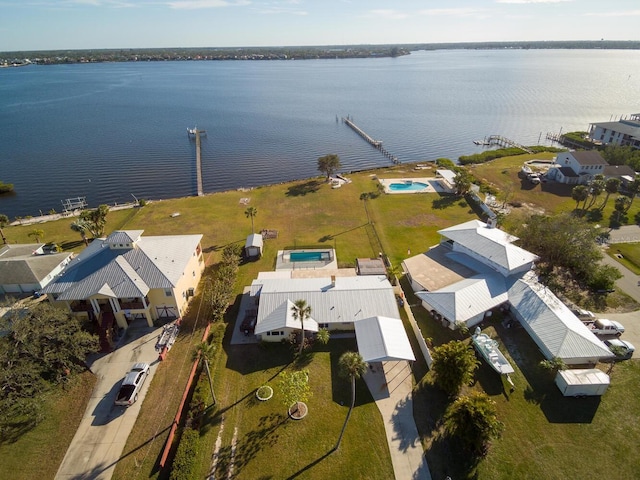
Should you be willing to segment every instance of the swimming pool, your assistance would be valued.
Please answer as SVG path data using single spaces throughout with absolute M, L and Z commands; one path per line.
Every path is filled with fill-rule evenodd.
M 427 184 L 420 182 L 404 182 L 400 183 L 391 183 L 388 187 L 390 191 L 399 192 L 412 192 L 425 190 L 428 186 Z
M 312 251 L 306 252 L 290 252 L 290 262 L 302 262 L 319 261 L 330 260 L 330 252 L 326 251 Z

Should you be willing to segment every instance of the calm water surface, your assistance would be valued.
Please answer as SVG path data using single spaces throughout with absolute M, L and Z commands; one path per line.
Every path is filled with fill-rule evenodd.
M 399 58 L 293 61 L 261 61 L 129 63 L 41 66 L 0 69 L 0 180 L 15 184 L 16 195 L 0 197 L 0 212 L 14 217 L 61 209 L 61 199 L 85 195 L 90 206 L 131 201 L 132 197 L 152 199 L 188 196 L 196 193 L 195 148 L 185 129 L 196 125 L 208 132 L 202 150 L 204 191 L 211 192 L 267 184 L 317 175 L 317 157 L 333 152 L 339 155 L 345 171 L 389 165 L 390 161 L 335 118 L 350 115 L 370 136 L 383 141 L 386 148 L 403 162 L 451 158 L 481 150 L 471 141 L 497 133 L 524 144 L 545 143 L 546 132 L 586 130 L 590 122 L 609 121 L 612 116 L 640 112 L 640 51 L 562 50 L 415 51 L 412 55 Z

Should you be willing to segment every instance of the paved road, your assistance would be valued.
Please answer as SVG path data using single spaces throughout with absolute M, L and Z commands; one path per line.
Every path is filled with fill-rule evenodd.
M 637 348 L 640 348 L 640 311 L 616 314 L 613 313 L 601 314 L 597 316 L 607 318 L 618 321 L 625 326 L 625 332 L 621 338 L 630 342 Z M 640 303 L 640 276 L 632 272 L 622 265 L 611 258 L 607 255 L 605 255 L 603 263 L 617 267 L 624 277 L 616 281 L 616 287 Z M 636 232 L 640 239 L 640 227 L 633 227 Z M 640 353 L 636 353 L 633 358 L 640 358 Z M 627 232 L 623 234 L 627 237 L 633 233 Z
M 150 328 L 146 324 L 146 320 L 132 323 L 127 332 L 123 344 L 112 353 L 97 358 L 89 367 L 98 379 L 82 420 L 55 477 L 56 480 L 79 479 L 95 479 L 106 480 L 110 479 L 138 415 L 140 408 L 157 367 L 158 355 L 154 347 L 161 329 Z M 114 400 L 122 379 L 131 366 L 137 362 L 146 362 L 151 364 L 150 372 L 136 403 L 129 407 L 114 406 Z

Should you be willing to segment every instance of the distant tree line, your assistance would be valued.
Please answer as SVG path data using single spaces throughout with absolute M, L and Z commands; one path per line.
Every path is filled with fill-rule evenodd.
M 374 46 L 360 46 L 256 47 L 226 48 L 170 48 L 148 49 L 113 49 L 34 51 L 12 52 L 0 53 L 0 64 L 18 65 L 27 63 L 46 64 L 77 63 L 122 62 L 157 61 L 195 61 L 218 60 L 271 60 L 343 58 L 394 57 L 409 54 L 409 51 L 401 46 L 384 45 Z
M 42 64 L 112 62 L 149 61 L 218 60 L 262 60 L 342 58 L 392 57 L 407 55 L 412 51 L 426 50 L 477 49 L 616 49 L 635 50 L 640 49 L 640 41 L 601 41 L 555 41 L 432 43 L 370 45 L 297 46 L 283 47 L 235 47 L 123 49 L 61 50 L 0 52 L 0 65 L 22 65 L 28 62 Z

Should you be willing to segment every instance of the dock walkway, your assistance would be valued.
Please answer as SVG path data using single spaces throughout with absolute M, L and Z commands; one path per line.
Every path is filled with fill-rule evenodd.
M 533 154 L 533 151 L 526 147 L 514 141 L 502 136 L 498 135 L 491 135 L 488 139 L 489 144 L 494 145 L 498 145 L 502 147 L 513 147 L 518 148 L 526 152 L 526 153 Z
M 342 118 L 343 123 L 347 124 L 351 128 L 366 141 L 380 151 L 384 155 L 390 159 L 394 164 L 400 163 L 397 157 L 393 155 L 387 150 L 382 146 L 383 141 L 375 139 L 369 135 L 356 125 L 351 118 L 348 116 Z
M 196 147 L 196 172 L 197 194 L 199 196 L 203 196 L 202 170 L 201 153 L 201 135 L 206 135 L 206 131 L 202 130 L 198 130 L 197 127 L 192 129 L 187 129 L 188 135 L 195 137 Z

